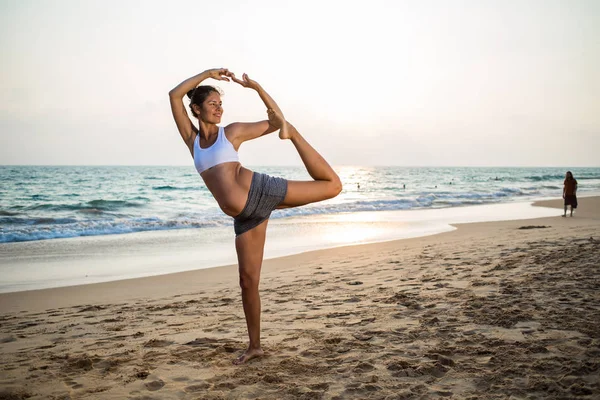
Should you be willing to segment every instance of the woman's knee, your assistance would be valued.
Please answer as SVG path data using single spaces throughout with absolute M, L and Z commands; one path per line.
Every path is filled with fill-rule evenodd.
M 254 274 L 245 273 L 241 272 L 239 281 L 240 287 L 243 290 L 247 290 L 258 289 L 260 277 L 258 275 Z
M 336 197 L 342 190 L 342 184 L 340 179 L 338 175 L 336 173 L 335 176 L 330 182 L 329 187 L 329 192 L 330 198 Z

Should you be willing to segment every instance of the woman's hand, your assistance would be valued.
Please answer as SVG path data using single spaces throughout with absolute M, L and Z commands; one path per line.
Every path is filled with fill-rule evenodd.
M 226 68 L 217 68 L 215 69 L 211 69 L 206 71 L 207 74 L 208 72 L 209 77 L 216 80 L 227 81 L 229 82 L 230 80 L 229 78 L 235 79 L 233 73 L 231 72 Z
M 245 72 L 242 76 L 243 80 L 237 79 L 233 73 L 231 73 L 231 79 L 235 82 L 243 86 L 243 87 L 250 88 L 256 90 L 260 89 L 260 85 L 255 81 L 249 78 L 247 74 Z

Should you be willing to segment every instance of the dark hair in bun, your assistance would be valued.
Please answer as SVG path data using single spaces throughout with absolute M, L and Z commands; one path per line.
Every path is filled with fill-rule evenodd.
M 207 85 L 201 85 L 187 92 L 187 95 L 190 100 L 190 104 L 189 106 L 192 113 L 198 119 L 198 115 L 193 111 L 192 105 L 202 106 L 202 104 L 206 99 L 210 93 L 214 92 L 220 94 L 218 95 L 223 95 L 222 91 L 215 87 Z

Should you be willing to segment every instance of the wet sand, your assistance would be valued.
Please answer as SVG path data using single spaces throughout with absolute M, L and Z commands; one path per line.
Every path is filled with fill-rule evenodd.
M 460 225 L 458 230 L 428 237 L 316 251 L 264 261 L 261 284 L 263 345 L 267 356 L 237 367 L 230 362 L 245 349 L 247 337 L 235 266 L 91 285 L 4 294 L 0 294 L 1 399 L 419 399 L 442 398 L 473 399 L 555 399 L 600 397 L 600 197 L 582 198 L 575 218 L 557 217 Z M 541 204 L 561 208 L 561 199 Z

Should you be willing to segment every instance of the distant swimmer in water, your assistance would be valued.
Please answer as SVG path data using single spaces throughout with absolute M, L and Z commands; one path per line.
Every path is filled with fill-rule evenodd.
M 238 365 L 264 354 L 260 341 L 261 303 L 259 292 L 259 283 L 268 221 L 272 210 L 300 206 L 332 198 L 338 195 L 342 189 L 341 181 L 336 173 L 327 162 L 300 134 L 293 126 L 286 121 L 280 108 L 259 83 L 251 79 L 245 73 L 240 80 L 226 68 L 206 70 L 182 82 L 169 92 L 172 113 L 179 132 L 190 153 L 198 173 L 224 213 L 233 217 L 241 294 L 249 338 L 248 349 L 233 362 Z M 242 166 L 239 161 L 238 150 L 244 142 L 264 136 L 278 130 L 280 139 L 289 141 L 294 145 L 313 181 L 292 181 L 252 171 Z M 216 87 L 199 84 L 209 78 L 221 81 L 232 81 L 256 92 L 266 106 L 268 119 L 252 123 L 234 122 L 224 127 L 218 125 L 221 121 L 223 110 L 220 91 Z M 190 100 L 190 111 L 197 120 L 197 127 L 189 117 L 182 99 L 187 95 Z
M 576 195 L 577 187 L 577 180 L 573 176 L 572 171 L 567 171 L 566 176 L 564 182 L 563 194 L 564 204 L 564 212 L 563 217 L 566 217 L 567 207 L 570 206 L 570 216 L 573 217 L 573 210 L 577 208 L 578 204 Z

